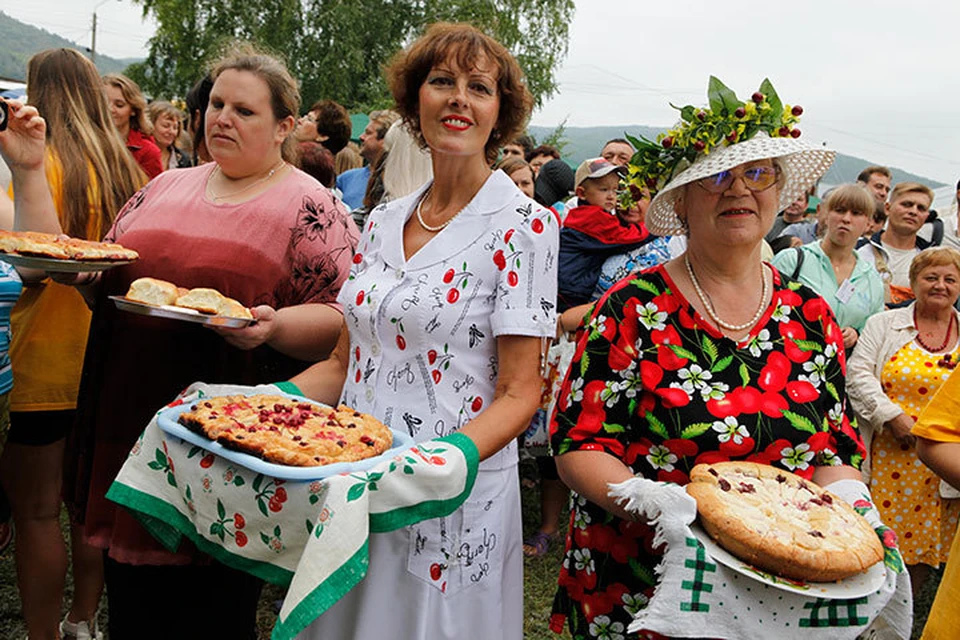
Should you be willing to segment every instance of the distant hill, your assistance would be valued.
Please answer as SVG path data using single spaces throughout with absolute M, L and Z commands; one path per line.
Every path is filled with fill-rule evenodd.
M 88 47 L 82 46 L 39 28 L 21 22 L 0 11 L 0 77 L 25 83 L 27 62 L 31 56 L 40 51 L 52 48 L 70 48 L 78 50 L 87 55 Z M 110 73 L 120 73 L 136 60 L 129 59 L 121 60 L 98 54 L 96 65 L 101 74 Z
M 658 134 L 662 132 L 662 128 L 639 125 L 620 125 L 622 126 L 566 127 L 563 137 L 569 142 L 564 149 L 564 159 L 574 167 L 585 159 L 596 156 L 606 141 L 613 138 L 622 138 L 625 131 L 634 136 L 643 136 L 654 141 Z M 865 159 L 839 153 L 834 163 L 821 181 L 821 185 L 833 185 L 854 182 L 862 169 L 876 163 Z M 947 185 L 938 181 L 906 172 L 890 166 L 894 184 L 904 181 L 917 181 L 934 189 Z M 529 126 L 528 131 L 539 141 L 553 132 L 554 128 L 541 126 Z

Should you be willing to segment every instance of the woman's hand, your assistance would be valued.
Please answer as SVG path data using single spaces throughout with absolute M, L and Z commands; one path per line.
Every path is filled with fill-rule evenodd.
M 0 153 L 12 170 L 21 169 L 43 169 L 45 150 L 46 122 L 39 114 L 36 108 L 26 105 L 14 100 L 6 100 L 8 108 L 8 126 L 6 131 L 0 132 Z
M 277 311 L 268 305 L 260 305 L 250 310 L 257 322 L 244 328 L 210 327 L 219 334 L 230 344 L 242 350 L 251 350 L 271 340 L 278 328 Z
M 852 327 L 842 327 L 841 332 L 845 349 L 849 350 L 857 343 L 859 336 L 858 332 Z
M 889 428 L 895 439 L 901 444 L 912 446 L 915 444 L 916 438 L 911 433 L 915 420 L 904 413 L 900 413 L 898 416 L 884 423 L 884 427 Z
M 80 273 L 70 272 L 59 272 L 49 271 L 45 273 L 51 280 L 59 284 L 70 286 L 88 286 L 99 280 L 100 273 L 94 272 L 84 272 Z

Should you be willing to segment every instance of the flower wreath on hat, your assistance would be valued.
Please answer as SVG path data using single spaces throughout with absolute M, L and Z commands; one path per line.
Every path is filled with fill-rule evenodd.
M 806 192 L 827 171 L 835 156 L 835 152 L 812 146 L 798 140 L 802 132 L 796 126 L 803 111 L 802 107 L 783 104 L 769 80 L 765 79 L 749 101 L 743 101 L 716 77 L 710 76 L 708 88 L 709 109 L 691 106 L 677 107 L 682 119 L 675 127 L 658 136 L 656 142 L 626 135 L 636 150 L 628 166 L 628 172 L 622 183 L 620 207 L 627 209 L 646 194 L 653 198 L 646 215 L 646 225 L 655 235 L 673 235 L 683 231 L 685 226 L 674 210 L 680 187 L 744 163 L 764 159 L 774 159 L 781 173 L 779 196 L 780 211 Z

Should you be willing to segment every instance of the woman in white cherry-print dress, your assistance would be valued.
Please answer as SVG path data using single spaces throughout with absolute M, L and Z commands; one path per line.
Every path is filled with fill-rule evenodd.
M 558 225 L 554 215 L 523 195 L 503 172 L 490 172 L 490 156 L 522 127 L 530 102 L 515 61 L 502 46 L 466 25 L 434 25 L 393 63 L 389 74 L 398 109 L 431 150 L 435 178 L 415 193 L 373 210 L 363 233 L 350 277 L 341 290 L 345 326 L 334 356 L 293 379 L 306 395 L 331 403 L 340 400 L 424 441 L 460 431 L 476 443 L 481 461 L 474 489 L 465 504 L 449 517 L 425 521 L 397 532 L 371 535 L 369 571 L 364 580 L 302 633 L 301 638 L 340 640 L 387 637 L 408 640 L 458 638 L 523 638 L 522 534 L 515 437 L 523 431 L 539 402 L 541 338 L 554 335 Z

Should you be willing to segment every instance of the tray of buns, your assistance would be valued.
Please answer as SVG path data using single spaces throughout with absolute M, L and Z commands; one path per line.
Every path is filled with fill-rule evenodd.
M 256 322 L 249 310 L 239 302 L 222 294 L 214 289 L 206 288 L 185 289 L 166 281 L 152 278 L 141 278 L 132 282 L 126 296 L 109 296 L 120 310 L 136 314 L 170 319 L 226 328 L 244 328 Z
M 197 418 L 205 418 L 204 411 L 208 414 L 225 409 L 224 402 L 242 400 L 242 398 L 207 398 L 212 406 L 206 408 L 204 400 L 165 408 L 158 416 L 158 425 L 162 431 L 251 470 L 271 477 L 294 481 L 306 481 L 317 480 L 339 474 L 366 471 L 415 444 L 413 438 L 404 432 L 388 429 L 391 436 L 389 444 L 371 451 L 376 454 L 364 459 L 341 462 L 332 461 L 312 466 L 299 466 L 270 461 L 261 456 L 239 450 L 232 446 L 229 438 L 220 438 L 224 443 L 212 439 L 192 426 Z M 306 432 L 307 426 L 292 420 L 291 415 L 301 414 L 307 405 L 330 413 L 342 413 L 344 406 L 336 410 L 320 403 L 298 396 L 279 392 L 275 395 L 291 401 L 296 410 L 292 414 L 275 410 L 274 403 L 280 400 L 272 399 L 269 404 L 267 426 L 280 431 Z M 252 407 L 254 422 L 263 422 L 263 410 Z M 350 410 L 348 415 L 356 415 L 361 421 L 369 421 L 373 417 Z M 248 398 L 253 403 L 263 398 L 255 395 Z M 235 416 L 241 420 L 246 419 L 241 410 Z M 280 424 L 273 424 L 281 418 L 287 418 Z M 246 429 L 232 428 L 242 434 Z
M 89 241 L 65 236 L 36 232 L 0 231 L 0 259 L 15 266 L 46 271 L 72 273 L 100 271 L 131 263 L 139 258 L 139 253 L 114 243 Z

